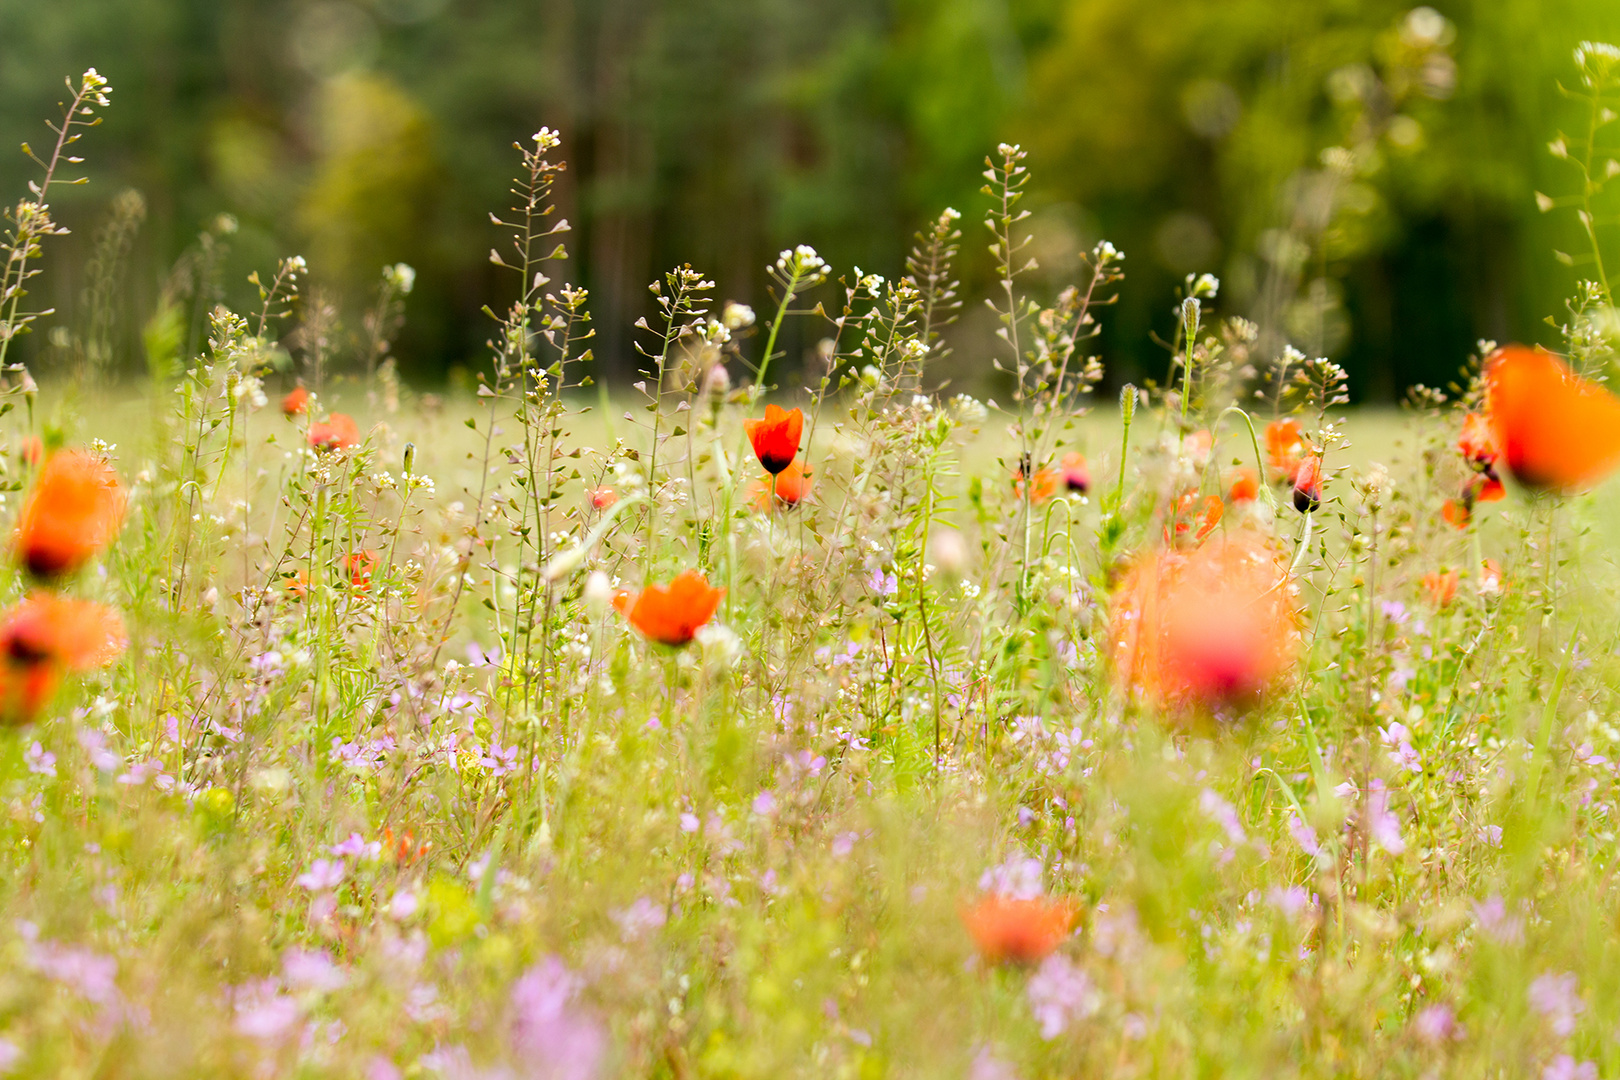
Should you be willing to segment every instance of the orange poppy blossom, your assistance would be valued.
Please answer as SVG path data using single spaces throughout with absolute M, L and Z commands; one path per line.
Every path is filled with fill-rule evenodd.
M 18 454 L 25 464 L 31 467 L 38 467 L 45 459 L 45 450 L 43 442 L 38 436 L 28 436 L 19 445 Z
M 611 486 L 600 486 L 590 489 L 589 496 L 591 504 L 595 509 L 607 509 L 616 504 L 619 498 L 617 493 Z
M 959 915 L 982 957 L 990 963 L 1034 964 L 1051 954 L 1069 936 L 1077 913 L 1071 903 L 1040 898 L 1016 899 L 996 894 L 989 894 L 960 910 Z
M 1455 597 L 1459 580 L 1458 571 L 1432 572 L 1425 574 L 1421 580 L 1421 586 L 1428 599 L 1438 608 L 1443 608 L 1449 605 Z
M 382 832 L 381 845 L 383 853 L 398 863 L 408 866 L 414 865 L 429 853 L 434 846 L 431 842 L 417 842 L 413 830 L 405 828 L 397 839 L 391 827 L 385 827 Z
M 298 385 L 284 396 L 281 405 L 284 415 L 289 418 L 304 414 L 307 410 L 309 401 L 311 395 L 307 388 L 302 385 Z
M 1218 495 L 1205 495 L 1201 507 L 1197 503 L 1198 492 L 1189 490 L 1177 501 L 1173 536 L 1170 529 L 1166 528 L 1166 538 L 1182 543 L 1189 538 L 1197 542 L 1205 540 L 1220 522 L 1224 514 L 1224 503 Z
M 1473 475 L 1465 482 L 1459 499 L 1446 500 L 1441 509 L 1441 517 L 1448 523 L 1459 529 L 1465 528 L 1472 520 L 1474 507 L 1477 503 L 1500 501 L 1506 497 L 1505 487 L 1492 471 Z
M 75 571 L 112 541 L 121 525 L 126 503 L 126 496 L 114 469 L 99 456 L 81 450 L 59 451 L 45 462 L 19 515 L 15 541 L 18 559 L 32 574 L 42 578 L 55 578 Z
M 1215 709 L 1248 706 L 1289 677 L 1301 652 L 1300 613 L 1288 569 L 1275 549 L 1254 533 L 1242 532 L 1225 535 L 1189 552 L 1161 551 L 1144 557 L 1130 570 L 1115 593 L 1109 640 L 1113 667 L 1121 684 L 1158 707 Z
M 769 510 L 773 494 L 776 501 L 788 507 L 795 507 L 808 495 L 811 483 L 809 467 L 801 467 L 797 460 L 774 477 L 768 474 L 755 480 L 751 487 L 753 505 L 760 511 Z
M 296 573 L 286 574 L 283 578 L 283 588 L 286 593 L 297 600 L 302 600 L 307 597 L 309 585 L 309 575 L 307 570 L 300 569 Z
M 1269 466 L 1276 477 L 1292 478 L 1307 452 L 1308 448 L 1299 420 L 1292 418 L 1284 418 L 1271 421 L 1265 429 L 1265 439 Z
M 1293 480 L 1293 504 L 1300 513 L 1312 513 L 1321 506 L 1323 491 L 1321 458 L 1312 454 L 1300 462 L 1295 472 Z
M 381 560 L 375 551 L 366 549 L 347 554 L 344 559 L 344 567 L 349 577 L 351 587 L 358 591 L 369 591 L 372 581 L 372 575 Z
M 775 405 L 767 405 L 763 419 L 744 421 L 745 430 L 758 459 L 767 472 L 773 475 L 780 473 L 791 465 L 798 454 L 804 419 L 801 409 L 784 410 Z
M 1259 479 L 1255 471 L 1247 468 L 1239 468 L 1229 475 L 1228 498 L 1233 504 L 1253 502 L 1259 495 Z
M 1029 493 L 1030 502 L 1034 505 L 1040 505 L 1055 497 L 1064 481 L 1060 471 L 1048 468 L 1035 470 Z M 1015 497 L 1022 501 L 1024 497 L 1024 471 L 1020 468 L 1013 473 L 1013 488 Z
M 1495 559 L 1486 558 L 1482 562 L 1478 578 L 1478 589 L 1482 596 L 1499 596 L 1507 593 L 1507 583 L 1501 564 Z
M 1567 494 L 1591 486 L 1620 464 L 1620 400 L 1606 388 L 1576 375 L 1563 361 L 1548 352 L 1511 344 L 1495 351 L 1485 365 L 1486 408 L 1493 444 L 1513 478 L 1530 488 Z
M 316 450 L 340 450 L 349 448 L 359 443 L 360 435 L 356 423 L 352 417 L 343 413 L 332 413 L 326 422 L 318 422 L 310 425 L 308 433 L 308 444 Z
M 126 648 L 123 623 L 116 611 L 96 603 L 63 598 L 47 591 L 35 592 L 0 615 L 0 723 L 13 726 L 31 722 L 54 695 L 64 673 L 87 670 L 110 663 Z
M 727 590 L 711 587 L 701 572 L 689 569 L 676 576 L 668 585 L 650 584 L 637 594 L 622 590 L 614 597 L 614 605 L 641 634 L 653 641 L 672 646 L 681 646 L 691 641 L 699 629 L 711 620 Z

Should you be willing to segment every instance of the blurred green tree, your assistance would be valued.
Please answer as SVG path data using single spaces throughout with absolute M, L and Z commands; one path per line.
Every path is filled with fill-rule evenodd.
M 1580 250 L 1569 215 L 1538 216 L 1532 193 L 1568 191 L 1575 179 L 1544 151 L 1553 129 L 1570 118 L 1554 80 L 1573 80 L 1570 50 L 1581 37 L 1620 39 L 1620 10 L 1609 0 L 1502 0 L 1437 5 L 1442 41 L 1413 43 L 1434 22 L 1391 0 L 1223 0 L 534 0 L 82 0 L 60 5 L 0 0 L 0 125 L 15 140 L 37 137 L 63 75 L 97 65 L 120 91 L 111 121 L 87 144 L 95 184 L 66 193 L 60 212 L 75 230 L 38 284 L 67 320 L 77 319 L 89 244 L 115 193 L 133 186 L 150 206 L 124 307 L 150 311 L 164 268 L 223 210 L 240 218 L 223 281 L 240 298 L 248 270 L 302 251 L 316 280 L 345 297 L 351 331 L 383 264 L 404 260 L 420 270 L 399 355 L 418 376 L 476 363 L 489 327 L 480 309 L 511 286 L 489 271 L 490 211 L 505 205 L 515 142 L 544 124 L 561 131 L 571 171 L 559 187 L 576 277 L 591 288 L 604 373 L 623 376 L 634 367 L 629 328 L 647 309 L 646 282 L 686 260 L 718 279 L 723 296 L 764 304 L 762 268 L 780 248 L 808 241 L 838 266 L 897 273 L 913 230 L 951 204 L 968 217 L 969 288 L 986 272 L 975 243 L 983 156 L 1006 137 L 1032 148 L 1038 287 L 1058 287 L 1082 246 L 1104 236 L 1127 251 L 1131 275 L 1102 342 L 1118 372 L 1155 373 L 1165 362 L 1148 335 L 1168 330 L 1172 293 L 1182 274 L 1207 270 L 1223 276 L 1222 311 L 1261 314 L 1302 345 L 1335 350 L 1352 365 L 1360 392 L 1389 397 L 1410 381 L 1444 382 L 1478 336 L 1534 338 L 1573 280 L 1551 249 Z M 966 318 L 955 380 L 987 379 L 973 347 L 988 331 L 982 319 Z M 21 156 L 0 158 L 0 184 L 20 193 L 29 167 Z M 790 358 L 812 347 L 818 329 L 790 322 Z M 1323 191 L 1331 191 L 1331 221 L 1310 222 Z M 1349 164 L 1323 160 L 1333 146 L 1354 151 Z

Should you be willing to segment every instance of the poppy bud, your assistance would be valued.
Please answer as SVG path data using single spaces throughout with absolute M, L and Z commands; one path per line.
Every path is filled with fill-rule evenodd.
M 1299 513 L 1312 513 L 1320 507 L 1322 498 L 1322 482 L 1320 458 L 1313 456 L 1303 460 L 1296 471 L 1293 486 L 1293 502 Z

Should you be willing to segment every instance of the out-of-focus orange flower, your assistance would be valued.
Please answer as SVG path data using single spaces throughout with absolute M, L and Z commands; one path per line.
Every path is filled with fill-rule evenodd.
M 1254 470 L 1246 468 L 1239 468 L 1232 473 L 1229 480 L 1228 497 L 1233 504 L 1251 502 L 1259 496 L 1259 480 Z
M 1498 453 L 1489 418 L 1478 413 L 1470 412 L 1465 415 L 1456 445 L 1458 450 L 1467 461 L 1476 466 L 1490 467 L 1496 460 Z
M 1268 461 L 1275 477 L 1292 478 L 1307 452 L 1307 446 L 1299 421 L 1291 417 L 1272 421 L 1266 426 L 1265 433 Z
M 1062 479 L 1061 475 L 1057 470 L 1044 468 L 1035 470 L 1029 493 L 1030 502 L 1034 505 L 1040 505 L 1052 499 L 1058 492 Z M 1024 496 L 1024 478 L 1021 470 L 1014 473 L 1013 486 L 1015 497 L 1021 500 Z
M 767 472 L 774 475 L 782 472 L 791 465 L 798 453 L 804 418 L 801 409 L 784 410 L 775 405 L 767 405 L 763 419 L 744 421 L 745 430 L 758 459 Z
M 1320 508 L 1323 492 L 1321 461 L 1319 457 L 1313 455 L 1307 457 L 1299 463 L 1294 476 L 1293 485 L 1293 504 L 1300 513 L 1311 513 Z
M 1065 455 L 1061 462 L 1060 469 L 1064 486 L 1068 492 L 1084 495 L 1089 492 L 1090 482 L 1089 470 L 1085 457 L 1076 451 Z
M 116 611 L 96 603 L 62 598 L 50 592 L 35 592 L 0 616 L 0 723 L 15 725 L 31 722 L 54 695 L 63 674 L 103 666 L 116 658 L 126 646 L 123 624 Z
M 726 590 L 710 586 L 705 577 L 696 570 L 685 570 L 666 585 L 649 585 L 639 595 L 621 591 L 614 599 L 614 607 L 625 615 L 632 626 L 649 639 L 671 646 L 679 646 L 691 641 L 698 630 L 712 619 Z
M 1443 608 L 1449 605 L 1455 597 L 1460 575 L 1454 571 L 1450 572 L 1432 572 L 1425 574 L 1421 580 L 1421 586 L 1427 598 L 1436 608 Z
M 1478 586 L 1480 594 L 1488 596 L 1499 596 L 1505 594 L 1507 590 L 1506 580 L 1500 563 L 1496 560 L 1487 558 L 1483 560 L 1479 573 Z
M 372 575 L 380 561 L 376 552 L 366 549 L 350 553 L 344 558 L 344 567 L 349 576 L 351 587 L 358 591 L 369 591 L 372 583 Z
M 1511 344 L 1491 355 L 1486 364 L 1486 405 L 1495 446 L 1515 478 L 1525 486 L 1563 493 L 1584 489 L 1601 479 L 1620 464 L 1620 399 L 1602 386 L 1576 376 L 1559 358 L 1542 351 Z
M 281 407 L 284 415 L 290 418 L 304 414 L 307 410 L 310 397 L 310 393 L 306 387 L 298 385 L 283 397 Z
M 756 479 L 751 488 L 755 509 L 765 511 L 769 509 L 773 495 L 778 502 L 789 507 L 797 506 L 808 494 L 811 487 L 810 470 L 795 462 L 774 477 L 769 475 Z
M 284 578 L 283 587 L 286 593 L 298 600 L 304 600 L 308 594 L 309 578 L 307 570 L 301 570 Z
M 353 418 L 345 413 L 332 413 L 327 421 L 311 424 L 308 433 L 308 441 L 310 446 L 318 450 L 340 450 L 349 448 L 357 444 L 360 440 L 359 430 Z
M 1505 498 L 1505 488 L 1499 479 L 1488 470 L 1471 474 L 1465 483 L 1458 499 L 1448 500 L 1443 505 L 1441 511 L 1442 518 L 1448 523 L 1459 529 L 1465 528 L 1472 520 L 1474 506 L 1479 503 L 1499 501 Z
M 1033 964 L 1049 955 L 1069 936 L 1076 914 L 1073 904 L 1043 899 L 1017 899 L 991 894 L 960 910 L 960 917 L 981 955 L 991 963 Z
M 18 558 L 31 573 L 47 579 L 73 572 L 113 541 L 123 519 L 126 497 L 115 471 L 102 458 L 84 451 L 69 450 L 56 453 L 45 463 L 19 516 L 16 539 Z
M 1197 492 L 1187 492 L 1177 502 L 1173 537 L 1177 541 L 1184 541 L 1190 537 L 1199 542 L 1205 540 L 1221 521 L 1224 513 L 1224 505 L 1220 497 L 1213 495 L 1205 496 L 1199 506 Z
M 1259 537 L 1242 531 L 1218 538 L 1191 552 L 1164 551 L 1142 558 L 1126 576 L 1115 595 L 1110 637 L 1113 668 L 1122 683 L 1158 706 L 1214 708 L 1249 705 L 1291 674 L 1301 649 L 1300 617 L 1292 581 L 1280 556 Z
M 600 486 L 590 490 L 589 496 L 591 504 L 594 508 L 604 510 L 616 504 L 619 498 L 618 493 L 611 486 Z
M 43 442 L 38 436 L 28 436 L 20 442 L 18 452 L 19 456 L 29 467 L 37 467 L 45 460 L 45 450 Z
M 406 866 L 414 865 L 429 853 L 434 845 L 430 842 L 417 843 L 413 831 L 409 829 L 404 829 L 397 840 L 391 828 L 385 827 L 382 834 L 382 848 L 383 854 Z

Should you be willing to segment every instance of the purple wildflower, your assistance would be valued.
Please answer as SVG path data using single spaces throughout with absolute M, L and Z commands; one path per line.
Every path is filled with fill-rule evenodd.
M 1048 957 L 1030 978 L 1026 988 L 1026 994 L 1044 1039 L 1055 1039 L 1072 1022 L 1094 1014 L 1099 1006 L 1098 996 L 1088 975 L 1065 956 L 1058 952 Z
M 1040 859 L 1014 855 L 999 865 L 986 870 L 978 881 L 979 890 L 1017 900 L 1037 899 L 1044 894 L 1043 882 L 1044 866 Z
M 311 892 L 322 892 L 334 889 L 343 881 L 346 875 L 346 864 L 341 860 L 316 859 L 305 873 L 296 878 L 295 884 Z
M 1565 1038 L 1574 1032 L 1577 1018 L 1586 1011 L 1586 1004 L 1579 994 L 1577 977 L 1572 973 L 1557 975 L 1549 973 L 1540 976 L 1531 983 L 1528 992 L 1530 1004 L 1536 1012 L 1548 1018 L 1551 1027 L 1555 1034 Z
M 1455 1013 L 1451 1006 L 1442 1003 L 1429 1005 L 1418 1012 L 1414 1017 L 1411 1023 L 1412 1030 L 1421 1041 L 1431 1045 L 1436 1045 L 1462 1037 L 1462 1030 L 1455 1017 Z
M 25 753 L 24 758 L 30 773 L 54 778 L 57 774 L 55 765 L 56 761 L 56 754 L 43 750 L 41 743 L 36 740 L 30 746 Z
M 1509 915 L 1505 904 L 1500 896 L 1493 896 L 1484 901 L 1473 903 L 1473 909 L 1477 924 L 1480 930 L 1499 944 L 1517 944 L 1523 941 L 1523 918 Z
M 1366 825 L 1372 840 L 1390 854 L 1398 856 L 1406 850 L 1406 844 L 1400 833 L 1399 819 L 1389 808 L 1389 794 L 1382 780 L 1374 777 L 1370 782 L 1366 803 Z
M 598 1075 L 606 1049 L 606 1033 L 598 1021 L 575 1002 L 581 983 L 557 957 L 550 957 L 533 967 L 515 983 L 511 993 L 512 1020 L 510 1033 L 513 1055 L 523 1063 L 530 1080 L 589 1080 Z
M 1596 1064 L 1590 1060 L 1578 1062 L 1569 1054 L 1560 1054 L 1542 1071 L 1541 1080 L 1597 1080 L 1598 1072 Z
M 296 1001 L 282 993 L 275 980 L 271 979 L 237 988 L 235 996 L 235 1029 L 241 1034 L 267 1041 L 275 1040 L 286 1034 L 299 1020 L 300 1012 Z

